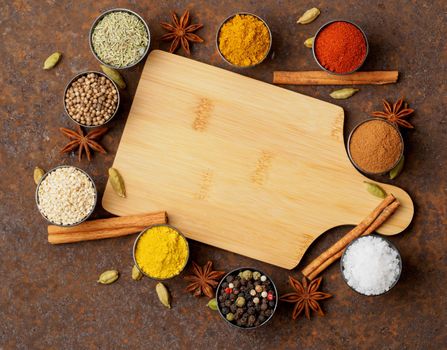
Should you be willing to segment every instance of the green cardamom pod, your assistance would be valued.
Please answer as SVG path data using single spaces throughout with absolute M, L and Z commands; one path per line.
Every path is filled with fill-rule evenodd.
M 218 310 L 217 301 L 217 299 L 215 298 L 211 299 L 210 299 L 208 303 L 207 304 L 207 305 L 210 309 L 215 311 Z
M 62 56 L 63 55 L 59 52 L 55 52 L 49 56 L 44 62 L 43 68 L 44 70 L 48 70 L 56 66 Z
M 312 38 L 309 38 L 304 41 L 304 45 L 308 48 L 312 48 L 314 40 L 314 37 L 310 37 Z
M 376 184 L 370 182 L 364 181 L 365 184 L 367 184 L 367 191 L 371 194 L 382 199 L 386 197 L 387 193 L 386 192 L 383 188 Z
M 297 23 L 302 24 L 307 24 L 313 22 L 320 14 L 320 10 L 317 8 L 312 8 L 308 10 L 297 20 Z
M 168 290 L 162 283 L 158 283 L 156 286 L 156 292 L 159 299 L 162 304 L 168 308 L 171 308 L 170 299 L 170 294 Z
M 110 284 L 116 281 L 119 277 L 119 272 L 116 270 L 107 270 L 100 275 L 98 281 L 96 282 L 103 284 Z
M 136 265 L 134 265 L 132 269 L 132 278 L 133 280 L 138 281 L 142 279 L 143 275 Z
M 39 167 L 36 166 L 34 169 L 34 171 L 33 175 L 35 184 L 37 185 L 45 173 L 45 171 Z
M 104 65 L 100 65 L 103 72 L 110 78 L 115 82 L 120 89 L 124 89 L 126 88 L 126 84 L 120 73 L 116 70 L 112 68 L 108 67 Z
M 110 168 L 108 172 L 109 174 L 109 179 L 113 189 L 116 194 L 121 197 L 125 198 L 126 196 L 126 192 L 124 182 L 119 172 L 114 168 Z
M 398 163 L 389 173 L 389 178 L 391 179 L 395 179 L 400 174 L 403 169 L 404 164 L 405 160 L 404 161 L 404 156 L 402 156 Z
M 353 88 L 343 88 L 345 89 L 336 90 L 331 93 L 330 94 L 331 97 L 335 99 L 346 99 L 350 97 L 360 90 L 359 89 Z

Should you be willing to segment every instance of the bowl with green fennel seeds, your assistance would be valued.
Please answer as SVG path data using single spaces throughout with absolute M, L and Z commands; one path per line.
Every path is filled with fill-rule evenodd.
M 130 10 L 122 8 L 116 8 L 103 13 L 94 21 L 89 34 L 89 42 L 90 48 L 93 54 L 103 65 L 116 69 L 124 69 L 132 67 L 139 63 L 146 55 L 149 49 L 150 43 L 150 33 L 148 25 L 141 16 Z

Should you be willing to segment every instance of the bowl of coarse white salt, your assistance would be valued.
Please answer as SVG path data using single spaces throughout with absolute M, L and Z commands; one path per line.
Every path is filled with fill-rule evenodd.
M 342 275 L 345 281 L 354 291 L 367 296 L 375 296 L 383 294 L 387 292 L 393 288 L 399 280 L 402 270 L 402 262 L 400 254 L 397 248 L 390 242 L 386 238 L 374 234 L 362 237 L 356 239 L 349 244 L 343 254 L 340 262 Z

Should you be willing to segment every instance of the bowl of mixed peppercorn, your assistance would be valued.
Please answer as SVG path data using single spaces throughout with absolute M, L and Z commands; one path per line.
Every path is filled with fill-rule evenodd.
M 272 318 L 278 304 L 277 291 L 276 287 L 271 278 L 259 270 L 250 268 L 239 268 L 230 272 L 224 276 L 218 285 L 216 295 L 219 313 L 224 320 L 234 327 L 246 329 L 251 329 L 256 328 L 265 324 Z

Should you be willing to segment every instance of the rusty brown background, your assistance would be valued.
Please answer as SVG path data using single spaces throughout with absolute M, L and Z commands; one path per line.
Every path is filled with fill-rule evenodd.
M 0 75 L 1 81 L 0 104 L 1 128 L 0 169 L 0 349 L 117 349 L 121 348 L 174 349 L 356 349 L 442 349 L 447 345 L 446 286 L 447 162 L 446 76 L 445 72 L 446 52 L 445 1 L 299 1 L 50 1 L 0 0 Z M 102 141 L 109 154 L 104 157 L 96 154 L 91 163 L 58 152 L 66 141 L 57 128 L 75 126 L 63 113 L 62 96 L 65 85 L 72 76 L 83 70 L 100 68 L 88 48 L 88 33 L 91 23 L 102 11 L 120 6 L 135 10 L 147 20 L 152 33 L 151 49 L 170 47 L 157 39 L 163 32 L 158 23 L 167 19 L 171 10 L 182 12 L 186 7 L 192 11 L 193 20 L 204 23 L 204 28 L 198 32 L 207 42 L 193 46 L 192 58 L 231 70 L 216 54 L 214 39 L 217 27 L 224 18 L 238 10 L 250 11 L 263 17 L 271 27 L 274 40 L 272 57 L 259 66 L 241 73 L 271 83 L 273 70 L 309 70 L 318 69 L 303 41 L 312 35 L 324 22 L 337 18 L 349 19 L 359 24 L 367 33 L 370 43 L 370 52 L 364 70 L 398 69 L 402 75 L 398 84 L 379 87 L 365 86 L 349 100 L 336 102 L 346 110 L 345 135 L 372 110 L 381 109 L 381 98 L 394 100 L 403 95 L 417 112 L 410 118 L 416 129 L 404 132 L 407 160 L 403 174 L 392 182 L 408 191 L 415 202 L 416 212 L 412 225 L 403 233 L 391 238 L 402 254 L 404 269 L 400 282 L 388 295 L 368 298 L 356 294 L 343 283 L 337 263 L 324 273 L 323 289 L 335 297 L 322 303 L 327 316 L 291 321 L 292 305 L 281 303 L 270 325 L 254 331 L 239 331 L 231 328 L 206 307 L 207 301 L 184 293 L 185 281 L 180 277 L 167 283 L 173 295 L 173 309 L 167 311 L 158 301 L 154 292 L 155 283 L 148 279 L 134 283 L 130 278 L 132 237 L 58 246 L 50 246 L 46 240 L 46 224 L 35 207 L 32 172 L 35 165 L 48 169 L 61 164 L 73 164 L 86 170 L 93 176 L 101 194 L 106 182 L 106 170 L 112 163 L 143 65 L 123 72 L 129 88 L 122 94 L 122 108 L 111 124 L 112 129 Z M 208 259 L 214 260 L 217 268 L 229 270 L 244 264 L 262 269 L 273 277 L 281 293 L 288 291 L 287 275 L 298 276 L 298 269 L 291 272 L 195 242 L 191 242 L 191 258 L 203 264 Z M 330 230 L 313 244 L 299 267 L 303 266 L 347 231 L 348 226 Z M 302 12 L 313 5 L 322 8 L 322 14 L 313 24 L 299 26 L 294 22 Z M 120 269 L 122 277 L 110 287 L 96 284 L 98 273 L 110 268 Z M 328 101 L 332 87 L 287 87 L 293 90 Z M 46 72 L 41 69 L 44 59 L 56 49 L 64 53 L 63 59 L 55 69 Z M 107 212 L 98 207 L 93 217 L 107 217 Z M 281 238 L 281 232 L 272 232 L 272 240 Z M 389 182 L 385 176 L 376 180 Z

